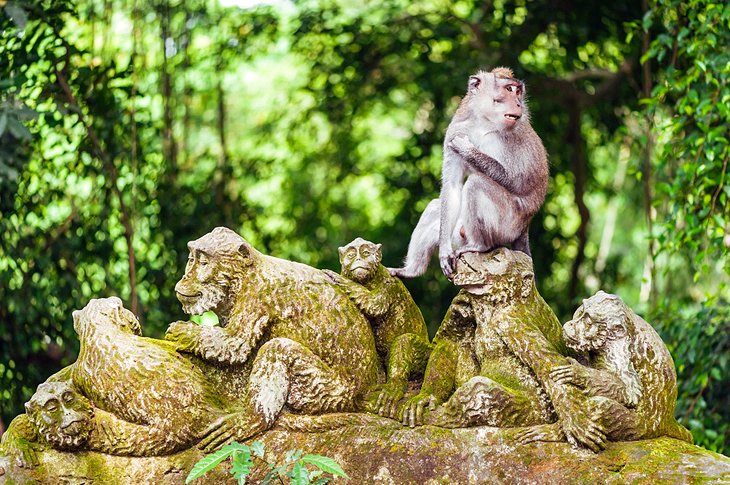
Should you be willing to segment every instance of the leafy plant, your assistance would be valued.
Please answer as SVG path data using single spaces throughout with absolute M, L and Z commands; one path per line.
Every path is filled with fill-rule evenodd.
M 327 483 L 334 477 L 342 477 L 349 478 L 342 469 L 333 459 L 323 456 L 311 454 L 302 455 L 302 450 L 290 450 L 286 455 L 282 464 L 268 462 L 265 458 L 264 445 L 258 441 L 248 445 L 232 442 L 219 450 L 201 459 L 192 469 L 186 479 L 186 484 L 198 478 L 214 468 L 227 459 L 231 459 L 231 473 L 241 485 L 245 484 L 256 460 L 266 465 L 270 470 L 265 476 L 261 483 L 265 485 L 277 482 L 282 484 L 289 483 L 293 485 L 322 485 Z

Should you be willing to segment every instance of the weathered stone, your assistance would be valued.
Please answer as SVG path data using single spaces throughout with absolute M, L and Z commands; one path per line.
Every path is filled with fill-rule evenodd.
M 563 443 L 517 444 L 514 439 L 515 430 L 482 427 L 447 429 L 431 426 L 408 428 L 391 421 L 389 425 L 343 428 L 320 433 L 295 432 L 274 428 L 257 439 L 264 442 L 268 460 L 282 460 L 288 450 L 297 449 L 330 457 L 336 460 L 350 477 L 353 484 L 480 484 L 484 483 L 525 484 L 587 484 L 726 483 L 730 482 L 730 458 L 672 438 L 662 438 L 642 441 L 609 443 L 606 449 L 598 454 Z M 0 465 L 8 471 L 0 480 L 1 485 L 34 483 L 53 484 L 139 484 L 143 483 L 182 484 L 189 470 L 203 455 L 198 449 L 191 449 L 170 456 L 141 458 L 131 458 L 87 452 L 73 454 L 49 450 L 39 455 L 40 467 L 31 470 L 19 468 L 0 457 Z M 228 465 L 223 464 L 193 483 L 198 484 L 236 483 L 227 472 Z M 258 465 L 250 483 L 256 483 L 266 470 Z M 333 483 L 345 483 L 337 478 Z

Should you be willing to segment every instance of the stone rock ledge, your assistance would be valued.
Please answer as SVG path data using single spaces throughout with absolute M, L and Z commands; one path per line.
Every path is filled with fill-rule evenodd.
M 483 427 L 451 430 L 429 426 L 411 429 L 393 425 L 388 426 L 352 426 L 319 433 L 308 433 L 274 429 L 259 438 L 266 446 L 267 458 L 282 457 L 290 448 L 333 457 L 350 476 L 352 484 L 471 484 L 494 483 L 516 484 L 673 483 L 730 483 L 730 458 L 671 438 L 664 438 L 634 442 L 609 443 L 606 450 L 598 454 L 585 450 L 577 450 L 565 443 L 539 443 L 520 445 L 513 441 L 514 430 Z M 130 458 L 85 452 L 76 454 L 47 451 L 40 455 L 41 466 L 31 471 L 15 466 L 12 457 L 0 457 L 0 466 L 7 471 L 0 479 L 0 485 L 35 483 L 62 484 L 183 484 L 189 470 L 204 455 L 195 448 L 168 457 Z M 220 467 L 194 483 L 201 484 L 236 483 L 224 467 Z M 262 468 L 255 471 L 250 483 L 255 483 L 267 471 Z

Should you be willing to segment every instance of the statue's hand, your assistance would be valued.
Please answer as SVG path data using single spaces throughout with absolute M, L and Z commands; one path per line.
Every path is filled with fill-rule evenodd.
M 563 401 L 555 408 L 559 416 L 559 423 L 568 441 L 574 446 L 583 446 L 588 448 L 597 453 L 605 448 L 607 440 L 605 431 L 598 421 L 597 416 L 597 411 L 593 405 L 591 400 L 582 400 L 579 402 L 569 402 Z
M 341 275 L 333 271 L 328 269 L 323 269 L 325 270 L 322 270 L 330 281 L 335 284 L 343 284 L 347 282 L 346 278 L 345 278 Z
M 197 447 L 207 453 L 211 453 L 219 449 L 226 444 L 234 440 L 241 442 L 266 429 L 265 421 L 262 417 L 254 413 L 249 413 L 241 411 L 229 414 L 222 417 L 213 422 L 202 434 L 202 439 Z
M 38 452 L 43 448 L 39 443 L 27 442 L 23 440 L 11 440 L 6 447 L 5 452 L 8 457 L 13 456 L 15 457 L 15 461 L 17 466 L 28 469 L 34 468 L 39 465 Z
M 570 357 L 566 359 L 570 362 L 566 365 L 556 367 L 550 374 L 551 379 L 557 384 L 572 384 L 580 388 L 586 388 L 585 375 L 582 365 L 574 359 Z
M 165 335 L 165 340 L 175 342 L 179 351 L 194 351 L 197 345 L 197 335 L 199 328 L 196 324 L 191 322 L 178 321 L 170 324 Z
M 538 425 L 520 429 L 515 435 L 515 440 L 522 444 L 526 444 L 538 441 L 560 442 L 565 440 L 565 436 L 559 423 L 551 423 L 553 424 Z
M 398 419 L 405 425 L 412 427 L 423 425 L 424 409 L 427 405 L 430 410 L 434 410 L 438 404 L 440 404 L 436 397 L 429 393 L 421 393 L 405 401 L 401 406 L 398 413 Z
M 375 406 L 377 414 L 383 417 L 394 419 L 398 419 L 398 404 L 404 394 L 403 386 L 389 386 L 386 384 L 378 395 L 376 404 Z

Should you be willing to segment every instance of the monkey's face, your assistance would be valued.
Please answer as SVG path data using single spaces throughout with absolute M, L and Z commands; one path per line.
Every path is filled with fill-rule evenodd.
M 511 77 L 505 77 L 504 70 L 496 69 L 489 73 L 481 72 L 469 78 L 469 85 L 470 103 L 474 112 L 481 116 L 499 130 L 510 130 L 515 127 L 526 113 L 524 98 L 525 90 L 523 82 Z
M 585 302 L 575 312 L 572 320 L 568 321 L 563 327 L 563 336 L 566 343 L 572 349 L 582 352 L 593 351 L 602 348 L 606 341 L 608 332 L 607 329 L 607 322 L 598 315 L 590 311 Z
M 363 284 L 371 280 L 375 275 L 380 264 L 382 257 L 381 245 L 372 243 L 361 238 L 358 238 L 346 246 L 339 248 L 339 252 L 342 271 L 342 275 L 349 279 L 357 282 Z
M 67 382 L 48 382 L 40 385 L 31 399 L 25 406 L 28 417 L 39 433 L 55 448 L 63 450 L 73 450 L 81 448 L 88 441 L 94 424 L 93 420 L 94 414 L 93 409 L 88 400 L 81 395 Z
M 138 318 L 130 311 L 124 308 L 121 300 L 116 297 L 111 297 L 107 298 L 93 299 L 82 309 L 74 311 L 72 314 L 74 323 L 74 328 L 79 335 L 83 338 L 88 332 L 93 330 L 96 326 L 105 325 L 113 325 L 125 332 L 141 335 L 141 327 Z

